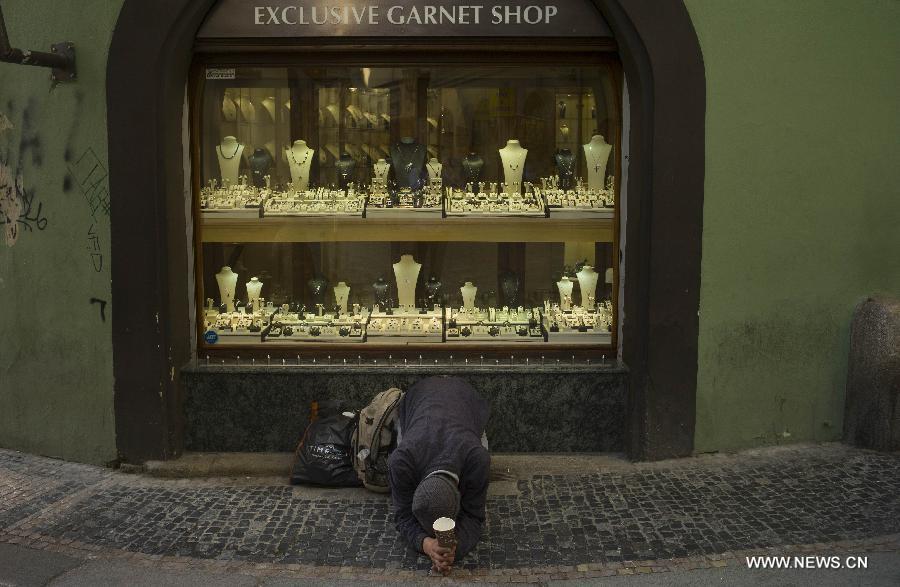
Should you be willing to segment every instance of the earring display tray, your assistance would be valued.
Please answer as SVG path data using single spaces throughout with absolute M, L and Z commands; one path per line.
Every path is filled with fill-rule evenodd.
M 370 317 L 367 333 L 369 338 L 390 337 L 406 337 L 430 339 L 440 342 L 443 338 L 444 325 L 440 309 L 420 311 L 414 308 L 393 308 L 390 313 L 379 311 L 373 311 Z
M 530 343 L 546 341 L 546 334 L 542 325 L 543 321 L 540 309 L 536 308 L 528 309 L 521 307 L 514 309 L 505 307 L 500 309 L 493 308 L 468 310 L 446 308 L 447 326 L 447 342 L 467 342 Z
M 501 193 L 480 192 L 476 194 L 470 191 L 448 189 L 446 194 L 445 207 L 447 217 L 533 217 L 542 218 L 547 216 L 547 207 L 542 195 L 528 188 L 524 196 L 518 196 Z
M 374 191 L 368 195 L 365 216 L 369 218 L 421 218 L 425 217 L 438 218 L 443 216 L 442 197 L 439 189 L 431 189 L 415 192 L 409 189 L 404 189 L 391 193 L 379 190 Z
M 608 300 L 599 304 L 596 309 L 587 309 L 577 306 L 570 311 L 563 311 L 556 305 L 552 305 L 549 309 L 545 308 L 544 319 L 544 326 L 547 332 L 548 342 L 555 343 L 588 342 L 594 342 L 598 344 L 608 344 L 611 340 L 611 333 L 610 329 L 612 321 L 611 305 Z
M 366 325 L 369 315 L 367 311 L 356 313 L 346 314 L 324 313 L 320 315 L 313 313 L 293 313 L 280 310 L 272 316 L 271 323 L 261 334 L 261 341 L 268 343 L 327 342 L 332 343 L 357 343 L 364 342 L 366 335 Z

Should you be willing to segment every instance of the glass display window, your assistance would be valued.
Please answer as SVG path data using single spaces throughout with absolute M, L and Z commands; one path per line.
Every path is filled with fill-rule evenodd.
M 621 78 L 616 60 L 597 58 L 596 63 L 508 64 L 472 63 L 471 58 L 423 64 L 381 57 L 374 66 L 303 57 L 275 65 L 199 64 L 192 105 L 197 245 L 198 328 L 202 347 L 356 345 L 365 347 L 474 345 L 500 349 L 505 345 L 542 349 L 572 346 L 606 348 L 615 345 Z

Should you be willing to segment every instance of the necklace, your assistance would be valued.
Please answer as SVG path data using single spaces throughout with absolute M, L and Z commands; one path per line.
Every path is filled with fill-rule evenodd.
M 599 172 L 601 168 L 602 159 L 602 155 L 595 155 L 595 148 L 591 147 L 590 152 L 595 164 L 594 165 L 594 169 L 596 173 L 600 173 Z
M 439 163 L 438 165 L 439 168 L 436 169 L 433 164 L 429 163 L 428 166 L 431 170 L 434 176 L 440 176 L 442 167 Z
M 408 146 L 402 142 L 397 145 L 398 152 L 402 155 L 408 160 L 405 166 L 404 166 L 407 173 L 408 173 L 413 169 L 414 165 L 414 161 L 418 154 L 420 145 L 415 143 L 414 145 L 412 153 L 404 153 L 403 147 Z
M 221 156 L 226 160 L 230 160 L 234 158 L 237 154 L 238 150 L 243 146 L 239 143 L 237 143 L 237 144 L 234 151 L 231 156 L 225 156 L 221 145 L 217 146 L 220 156 Z
M 311 155 L 312 151 L 311 149 L 307 149 L 305 157 L 302 162 L 298 162 L 294 153 L 293 148 L 287 149 L 288 155 L 289 153 L 290 158 L 295 165 L 299 167 L 303 167 L 309 159 L 310 155 Z
M 516 171 L 521 167 L 521 161 L 518 165 L 514 165 L 511 163 L 508 165 L 511 171 L 515 172 Z

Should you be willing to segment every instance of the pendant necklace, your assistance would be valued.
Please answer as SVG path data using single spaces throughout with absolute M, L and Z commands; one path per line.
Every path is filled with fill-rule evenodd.
M 429 163 L 428 166 L 431 170 L 434 176 L 440 176 L 440 170 L 435 168 L 432 164 Z
M 414 166 L 414 159 L 417 155 L 419 150 L 420 145 L 416 144 L 411 154 L 407 156 L 407 162 L 405 166 L 405 169 L 407 173 L 411 172 Z M 402 149 L 405 145 L 401 143 L 398 146 L 398 150 L 405 155 L 408 155 L 405 152 L 404 154 Z
M 239 142 L 236 146 L 234 151 L 231 156 L 225 156 L 221 145 L 218 145 L 217 148 L 219 152 L 220 156 L 221 156 L 226 160 L 230 160 L 234 158 L 237 154 L 238 151 L 242 146 Z
M 601 166 L 602 155 L 595 155 L 594 153 L 595 149 L 591 148 L 591 155 L 594 160 L 595 166 L 594 164 L 595 173 L 599 173 Z

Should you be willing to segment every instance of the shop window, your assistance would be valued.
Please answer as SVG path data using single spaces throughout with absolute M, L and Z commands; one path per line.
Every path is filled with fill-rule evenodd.
M 608 348 L 615 344 L 621 77 L 613 60 L 485 65 L 491 56 L 487 52 L 477 66 L 468 58 L 428 65 L 378 58 L 378 66 L 340 65 L 303 58 L 300 65 L 247 66 L 201 63 L 197 69 L 193 114 L 197 254 L 198 328 L 202 347 L 360 345 L 370 349 L 400 345 L 469 345 L 542 349 L 568 345 Z

